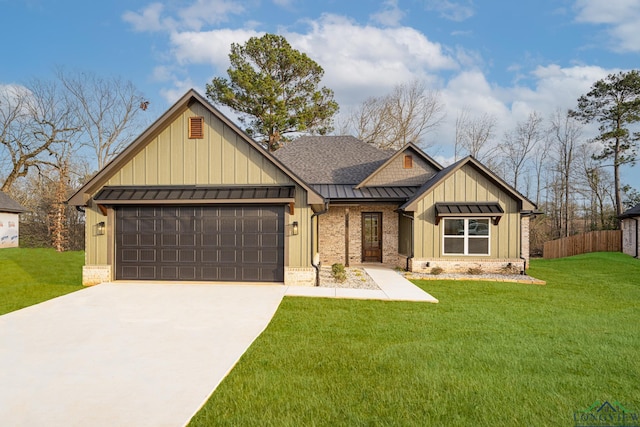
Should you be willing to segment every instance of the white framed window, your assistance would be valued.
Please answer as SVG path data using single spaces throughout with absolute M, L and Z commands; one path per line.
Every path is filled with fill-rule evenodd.
M 463 255 L 467 256 L 490 255 L 490 219 L 460 218 L 445 218 L 443 221 L 443 255 Z

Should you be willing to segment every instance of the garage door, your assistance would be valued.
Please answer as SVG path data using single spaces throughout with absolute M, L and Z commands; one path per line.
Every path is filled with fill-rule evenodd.
M 279 282 L 284 281 L 284 206 L 169 206 L 162 207 L 146 206 L 121 206 L 116 208 L 116 280 L 153 280 Z

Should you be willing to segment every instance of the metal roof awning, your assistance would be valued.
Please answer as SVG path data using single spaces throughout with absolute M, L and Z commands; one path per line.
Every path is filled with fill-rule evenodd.
M 435 224 L 438 225 L 440 221 L 443 217 L 467 217 L 471 216 L 476 217 L 488 217 L 492 218 L 493 224 L 497 226 L 504 212 L 504 211 L 498 202 L 457 202 L 453 203 L 435 203 L 436 216 L 436 220 Z
M 104 212 L 104 206 L 117 205 L 204 204 L 229 204 L 238 203 L 245 204 L 249 203 L 256 204 L 289 204 L 292 212 L 295 198 L 295 186 L 105 186 L 92 198 Z
M 312 184 L 313 189 L 320 193 L 323 197 L 332 201 L 384 201 L 403 202 L 410 198 L 416 191 L 417 187 L 408 186 L 390 187 L 371 187 L 355 188 L 355 184 Z

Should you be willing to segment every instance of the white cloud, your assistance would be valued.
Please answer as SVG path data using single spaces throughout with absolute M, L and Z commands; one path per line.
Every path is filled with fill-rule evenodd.
M 228 21 L 229 15 L 242 13 L 245 9 L 239 2 L 231 0 L 196 0 L 190 5 L 185 7 L 181 4 L 169 3 L 173 7 L 168 10 L 162 3 L 151 3 L 138 12 L 128 11 L 123 14 L 123 20 L 131 24 L 135 31 L 145 32 L 193 30 L 198 31 L 205 25 L 213 25 Z M 162 16 L 166 12 L 167 17 Z
M 306 33 L 286 33 L 285 36 L 293 47 L 306 53 L 325 69 L 325 84 L 334 90 L 341 105 L 359 103 L 367 97 L 386 93 L 395 85 L 418 78 L 430 81 L 436 81 L 436 71 L 456 69 L 458 65 L 455 59 L 446 53 L 442 46 L 427 39 L 425 35 L 410 27 L 382 28 L 371 26 L 361 26 L 346 18 L 334 15 L 324 15 L 320 20 L 309 22 L 310 30 Z
M 360 25 L 346 18 L 333 15 L 325 15 L 316 21 L 308 21 L 308 32 L 288 32 L 282 33 L 294 48 L 306 53 L 323 67 L 325 74 L 323 84 L 334 90 L 341 105 L 358 104 L 368 96 L 385 94 L 394 86 L 417 78 L 432 82 L 437 80 L 436 73 L 441 70 L 449 70 L 458 68 L 458 62 L 444 50 L 442 46 L 427 39 L 425 35 L 410 27 L 386 28 Z M 264 34 L 251 29 L 221 29 L 201 32 L 196 31 L 174 32 L 170 37 L 172 60 L 183 67 L 192 64 L 211 64 L 221 76 L 229 65 L 228 55 L 231 43 L 243 44 L 251 37 L 258 37 Z
M 203 32 L 187 32 L 173 33 L 170 40 L 172 53 L 177 62 L 182 65 L 191 64 L 211 64 L 220 71 L 225 70 L 229 64 L 228 56 L 230 52 L 230 48 L 232 43 L 244 44 L 249 38 L 262 36 L 262 34 L 252 30 L 238 29 L 235 30 L 229 29 L 216 30 Z
M 616 51 L 629 52 L 636 52 L 640 51 L 640 33 L 638 30 L 638 22 L 640 22 L 640 3 L 636 0 L 612 0 L 608 1 L 596 0 L 576 0 L 575 7 L 577 11 L 576 22 L 603 25 L 608 26 L 606 32 L 611 40 L 611 48 Z
M 455 134 L 455 120 L 460 110 L 465 110 L 472 116 L 480 116 L 486 113 L 495 117 L 497 122 L 493 143 L 497 144 L 501 143 L 505 131 L 514 128 L 517 122 L 525 120 L 531 112 L 536 111 L 546 119 L 557 109 L 565 110 L 575 108 L 578 97 L 589 91 L 593 83 L 609 74 L 617 71 L 593 66 L 577 66 L 564 68 L 558 65 L 551 65 L 538 67 L 527 75 L 532 84 L 528 86 L 519 83 L 506 87 L 489 83 L 484 74 L 478 70 L 470 70 L 461 72 L 449 80 L 446 86 L 441 92 L 447 115 L 443 124 L 432 137 L 435 143 L 445 147 L 447 152 L 452 150 Z
M 380 11 L 371 15 L 370 18 L 372 21 L 380 24 L 384 26 L 392 27 L 399 26 L 401 21 L 405 14 L 398 6 L 398 0 L 386 0 L 383 4 L 384 8 Z
M 137 13 L 130 11 L 125 12 L 122 17 L 124 21 L 132 25 L 135 31 L 144 32 L 151 32 L 164 30 L 165 28 L 161 21 L 160 17 L 165 7 L 160 3 L 151 3 L 140 12 Z
M 439 12 L 443 18 L 458 22 L 464 21 L 474 15 L 475 13 L 473 6 L 472 0 L 462 0 L 458 1 L 446 0 L 426 0 L 426 9 Z

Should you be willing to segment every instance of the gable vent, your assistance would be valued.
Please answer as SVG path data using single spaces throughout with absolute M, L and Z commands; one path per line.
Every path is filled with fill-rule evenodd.
M 198 117 L 189 117 L 189 139 L 202 139 L 204 136 L 204 118 L 200 116 Z
M 404 158 L 404 168 L 407 169 L 413 168 L 413 157 L 410 155 L 405 155 Z

